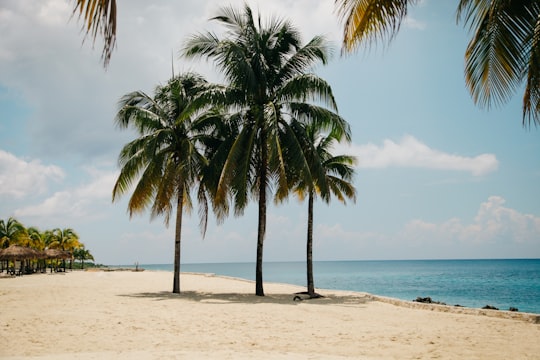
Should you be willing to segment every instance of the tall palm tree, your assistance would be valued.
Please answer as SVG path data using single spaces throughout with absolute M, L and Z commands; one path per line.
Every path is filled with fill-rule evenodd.
M 211 32 L 194 35 L 187 41 L 183 51 L 185 57 L 211 59 L 225 76 L 228 85 L 213 100 L 223 105 L 234 105 L 241 120 L 241 127 L 238 135 L 231 144 L 225 156 L 217 156 L 223 161 L 215 194 L 214 202 L 227 209 L 228 195 L 232 196 L 236 216 L 242 214 L 251 196 L 258 201 L 258 217 L 256 271 L 256 295 L 264 297 L 262 270 L 264 241 L 266 225 L 267 197 L 271 183 L 276 182 L 276 195 L 281 198 L 290 191 L 286 167 L 307 168 L 297 139 L 289 124 L 290 117 L 303 112 L 307 117 L 318 118 L 316 114 L 325 113 L 325 121 L 334 121 L 338 127 L 347 128 L 346 122 L 331 111 L 337 109 L 330 85 L 309 71 L 317 63 L 326 63 L 329 56 L 329 49 L 323 37 L 317 36 L 303 46 L 298 32 L 290 22 L 272 17 L 265 25 L 259 17 L 255 17 L 250 7 L 246 4 L 240 12 L 231 7 L 223 7 L 213 19 L 228 29 L 223 38 Z M 330 111 L 321 106 L 310 104 L 311 100 L 329 106 Z M 285 162 L 285 151 L 296 155 Z
M 516 91 L 525 85 L 523 101 L 523 125 L 540 124 L 540 0 L 492 0 L 488 1 L 468 0 L 460 0 L 457 11 L 457 19 L 467 24 L 473 34 L 465 54 L 465 69 L 466 83 L 475 103 L 488 108 L 508 101 Z M 344 22 L 343 50 L 347 52 L 354 50 L 361 44 L 369 44 L 379 41 L 390 41 L 397 33 L 408 12 L 409 6 L 416 4 L 418 0 L 335 0 L 338 11 Z
M 308 202 L 308 216 L 306 250 L 307 278 L 307 292 L 310 297 L 320 297 L 315 291 L 313 271 L 313 234 L 314 200 L 318 194 L 324 202 L 329 203 L 333 194 L 341 203 L 346 203 L 346 198 L 356 199 L 356 191 L 351 181 L 354 174 L 355 157 L 347 155 L 332 156 L 331 150 L 335 143 L 344 140 L 344 135 L 334 132 L 324 135 L 319 126 L 308 125 L 300 127 L 302 134 L 298 137 L 302 139 L 303 152 L 308 164 L 311 174 L 311 181 L 305 181 L 306 177 L 299 177 L 294 190 L 299 199 L 303 200 L 307 194 Z
M 156 87 L 154 98 L 140 91 L 127 94 L 120 101 L 116 121 L 120 128 L 133 127 L 138 133 L 139 137 L 124 146 L 119 155 L 120 174 L 113 189 L 113 202 L 130 189 L 132 184 L 136 184 L 128 204 L 130 216 L 136 213 L 143 213 L 150 205 L 152 218 L 163 214 L 167 227 L 172 213 L 176 211 L 173 293 L 180 293 L 180 273 L 182 217 L 184 210 L 189 210 L 192 206 L 190 191 L 196 184 L 203 185 L 200 178 L 207 163 L 201 145 L 206 136 L 207 119 L 217 116 L 199 99 L 207 84 L 201 76 L 191 73 L 173 77 L 166 85 Z M 199 199 L 204 201 L 202 187 L 199 185 Z M 205 228 L 206 212 L 202 217 L 203 233 Z
M 78 13 L 78 17 L 83 20 L 83 29 L 86 33 L 86 36 L 91 35 L 93 43 L 99 35 L 103 37 L 103 43 L 102 58 L 105 69 L 108 66 L 111 56 L 116 44 L 116 35 L 117 11 L 116 0 L 75 0 L 75 4 L 73 14 Z

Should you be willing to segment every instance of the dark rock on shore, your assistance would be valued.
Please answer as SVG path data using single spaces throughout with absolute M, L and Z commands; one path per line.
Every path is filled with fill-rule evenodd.
M 432 300 L 431 297 L 427 297 L 421 298 L 423 297 L 418 297 L 414 300 L 413 301 L 415 302 L 433 304 L 446 305 L 446 303 Z

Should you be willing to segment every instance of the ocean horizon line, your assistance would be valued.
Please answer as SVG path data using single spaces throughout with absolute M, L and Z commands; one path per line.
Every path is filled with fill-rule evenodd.
M 540 258 L 510 257 L 506 258 L 445 258 L 437 259 L 433 258 L 407 259 L 372 259 L 350 260 L 314 260 L 314 263 L 345 262 L 396 262 L 437 261 L 495 261 L 518 260 L 540 260 Z M 256 264 L 256 261 L 224 261 L 220 262 L 189 262 L 181 263 L 181 265 L 192 265 L 215 264 Z M 163 263 L 143 262 L 136 261 L 131 264 L 101 264 L 99 265 L 114 267 L 127 266 L 125 267 L 139 265 L 137 266 L 150 265 L 174 265 L 167 262 Z M 264 263 L 305 263 L 307 260 L 271 260 L 269 261 L 264 261 Z

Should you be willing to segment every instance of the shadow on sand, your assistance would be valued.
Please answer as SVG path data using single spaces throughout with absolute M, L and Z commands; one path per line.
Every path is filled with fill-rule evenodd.
M 296 294 L 268 294 L 264 297 L 243 293 L 215 293 L 188 291 L 184 291 L 179 294 L 164 291 L 162 292 L 152 292 L 124 294 L 118 296 L 137 298 L 146 298 L 153 299 L 157 301 L 168 300 L 184 300 L 212 304 L 242 303 L 251 304 L 263 303 L 266 304 L 271 303 L 278 304 L 297 305 L 302 303 L 306 303 L 324 305 L 334 305 L 357 306 L 372 301 L 369 297 L 365 296 L 351 295 L 331 295 L 319 298 L 310 299 L 306 296 L 301 296 L 302 300 L 294 300 L 299 296 Z

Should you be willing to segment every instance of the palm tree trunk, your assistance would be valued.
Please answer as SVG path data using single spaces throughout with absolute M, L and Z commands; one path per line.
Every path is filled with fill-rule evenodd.
M 266 222 L 266 201 L 265 186 L 261 185 L 260 193 L 259 206 L 258 232 L 257 247 L 256 272 L 256 296 L 264 296 L 263 283 L 263 272 L 262 268 L 263 260 L 263 248 L 265 232 Z
M 179 189 L 176 218 L 175 233 L 175 243 L 174 266 L 173 289 L 173 293 L 180 293 L 180 270 L 181 248 L 181 229 L 182 225 L 183 205 L 184 188 L 183 185 L 180 185 Z
M 257 255 L 256 262 L 256 296 L 264 296 L 263 283 L 263 248 L 266 225 L 266 199 L 267 165 L 266 137 L 264 131 L 262 131 L 261 138 L 261 161 L 259 191 L 258 221 Z
M 307 285 L 308 293 L 311 297 L 315 295 L 314 281 L 313 270 L 313 260 L 312 256 L 313 238 L 313 209 L 314 197 L 312 191 L 310 191 L 308 199 L 308 214 L 307 237 L 307 247 L 306 245 L 307 255 L 306 257 L 307 261 Z

